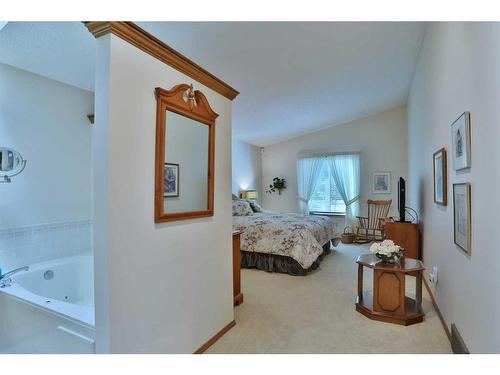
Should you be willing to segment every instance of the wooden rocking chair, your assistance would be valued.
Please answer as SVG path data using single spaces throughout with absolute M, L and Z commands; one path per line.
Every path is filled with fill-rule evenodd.
M 390 219 L 388 215 L 392 200 L 367 200 L 368 208 L 368 217 L 363 217 L 357 216 L 359 223 L 357 230 L 357 238 L 356 243 L 367 243 L 376 240 L 384 240 L 385 236 L 384 229 L 385 223 Z

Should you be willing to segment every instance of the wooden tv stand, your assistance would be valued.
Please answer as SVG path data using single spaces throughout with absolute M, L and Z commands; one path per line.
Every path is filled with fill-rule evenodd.
M 422 260 L 420 249 L 420 240 L 419 225 L 415 223 L 401 222 L 394 222 L 386 222 L 384 227 L 385 233 L 385 238 L 388 239 L 393 240 L 395 244 L 399 245 L 405 249 L 404 254 L 407 257 Z

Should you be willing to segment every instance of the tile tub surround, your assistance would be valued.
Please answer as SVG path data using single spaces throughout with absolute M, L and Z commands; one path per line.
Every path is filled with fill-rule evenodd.
M 35 225 L 0 229 L 0 267 L 3 272 L 19 267 L 53 259 L 91 252 L 91 235 L 92 225 L 91 220 L 79 220 Z

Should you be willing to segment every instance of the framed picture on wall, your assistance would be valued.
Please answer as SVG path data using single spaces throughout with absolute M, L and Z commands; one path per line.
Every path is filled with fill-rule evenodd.
M 434 202 L 446 206 L 447 204 L 447 157 L 445 148 L 442 148 L 433 154 L 433 162 L 434 184 Z
M 169 163 L 164 163 L 164 170 L 164 197 L 179 197 L 179 164 Z
M 470 112 L 464 112 L 452 125 L 452 137 L 453 151 L 452 149 L 453 166 L 455 171 L 465 169 L 471 167 L 471 145 Z
M 389 172 L 376 172 L 373 174 L 373 178 L 372 193 L 375 194 L 387 194 L 391 193 L 391 173 Z
M 471 254 L 471 183 L 459 183 L 457 184 L 453 184 L 454 217 L 454 243 L 458 246 L 470 256 Z

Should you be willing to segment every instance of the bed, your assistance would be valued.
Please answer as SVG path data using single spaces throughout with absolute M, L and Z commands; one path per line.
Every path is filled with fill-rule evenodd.
M 255 268 L 271 272 L 280 272 L 295 275 L 305 275 L 318 267 L 322 259 L 330 250 L 330 242 L 337 244 L 339 235 L 336 224 L 330 216 L 307 215 L 288 213 L 279 213 L 267 211 L 255 212 L 247 212 L 242 215 L 233 211 L 233 230 L 241 231 L 241 267 L 246 268 Z

